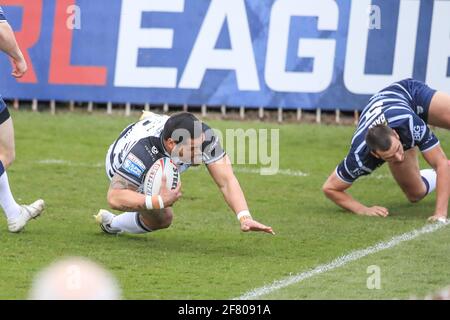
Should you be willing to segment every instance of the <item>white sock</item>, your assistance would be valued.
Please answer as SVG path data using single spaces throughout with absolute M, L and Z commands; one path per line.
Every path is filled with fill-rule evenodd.
M 431 193 L 436 188 L 437 176 L 436 172 L 432 169 L 425 169 L 420 171 L 422 178 L 427 187 L 427 194 Z
M 19 216 L 21 207 L 15 201 L 10 189 L 8 178 L 5 171 L 0 177 L 0 204 L 4 211 L 5 215 L 8 219 L 14 219 Z
M 141 234 L 151 232 L 151 230 L 147 227 L 140 221 L 139 214 L 135 212 L 125 212 L 115 217 L 112 222 L 111 225 L 112 228 L 122 230 L 120 231 L 135 234 Z

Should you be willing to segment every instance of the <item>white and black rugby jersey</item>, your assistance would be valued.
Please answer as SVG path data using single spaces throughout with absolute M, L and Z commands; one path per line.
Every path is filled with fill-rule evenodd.
M 131 125 L 124 129 L 116 141 L 110 147 L 106 159 L 106 167 L 107 175 L 111 179 L 116 173 L 138 186 L 142 186 L 147 172 L 156 161 L 163 157 L 170 157 L 163 144 L 161 134 L 169 116 L 153 114 L 152 116 Z M 224 157 L 225 153 L 216 134 L 208 125 L 202 123 L 202 129 L 205 135 L 205 140 L 202 146 L 202 162 L 207 165 L 216 162 Z M 172 159 L 181 173 L 188 169 L 192 164 L 178 162 L 181 160 Z

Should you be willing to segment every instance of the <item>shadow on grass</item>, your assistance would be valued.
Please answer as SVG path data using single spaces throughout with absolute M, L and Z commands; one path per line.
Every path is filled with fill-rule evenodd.
M 137 249 L 156 251 L 163 253 L 171 253 L 201 255 L 208 255 L 221 257 L 264 256 L 268 254 L 262 250 L 258 250 L 250 246 L 242 246 L 240 238 L 231 239 L 217 238 L 212 235 L 208 236 L 196 234 L 194 238 L 186 233 L 172 233 L 169 235 L 157 236 L 153 233 L 142 235 L 132 235 L 128 234 L 114 235 L 109 235 L 99 232 L 92 235 L 103 244 L 110 242 L 116 249 L 118 244 L 121 248 L 125 247 Z

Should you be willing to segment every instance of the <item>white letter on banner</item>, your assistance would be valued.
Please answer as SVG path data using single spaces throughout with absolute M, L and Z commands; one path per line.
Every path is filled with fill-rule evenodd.
M 272 8 L 269 31 L 265 75 L 265 79 L 268 86 L 274 91 L 289 92 L 320 92 L 325 90 L 330 84 L 332 80 L 336 41 L 329 39 L 299 39 L 298 44 L 298 57 L 314 57 L 313 72 L 287 72 L 286 69 L 289 40 L 289 34 L 291 17 L 296 16 L 318 16 L 318 30 L 337 30 L 339 13 L 337 3 L 332 0 L 318 0 L 314 1 L 300 0 L 280 0 L 275 2 Z
M 198 89 L 201 85 L 207 69 L 226 70 L 235 70 L 237 82 L 239 90 L 251 90 L 256 91 L 260 89 L 258 75 L 253 50 L 252 43 L 244 0 L 212 0 L 195 44 L 179 84 L 179 88 L 190 89 Z M 231 45 L 231 49 L 215 49 L 222 27 L 227 20 Z
M 170 49 L 173 45 L 173 29 L 149 28 L 145 29 L 141 28 L 142 12 L 183 12 L 184 8 L 184 0 L 122 0 L 122 6 L 119 36 L 116 65 L 115 86 L 123 87 L 164 88 L 175 88 L 177 79 L 177 68 L 155 67 L 137 67 L 139 48 L 151 48 Z
M 371 0 L 359 0 L 351 2 L 351 8 L 348 39 L 344 75 L 344 82 L 348 90 L 356 94 L 371 94 L 380 89 L 394 82 L 404 78 L 411 77 L 413 73 L 417 32 L 418 28 L 420 5 L 420 0 L 401 0 L 400 5 L 394 58 L 392 75 L 381 75 L 365 74 L 366 58 L 369 34 L 367 9 L 371 4 Z
M 450 52 L 450 20 L 449 16 L 450 10 L 450 2 L 436 1 L 434 4 L 429 53 L 426 80 L 430 86 L 436 89 L 450 93 L 450 79 L 447 75 Z

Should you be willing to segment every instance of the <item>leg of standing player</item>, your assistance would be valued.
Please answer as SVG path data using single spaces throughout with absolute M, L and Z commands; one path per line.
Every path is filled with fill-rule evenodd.
M 419 165 L 417 152 L 416 148 L 405 151 L 405 159 L 401 162 L 388 162 L 389 168 L 394 178 L 410 202 L 418 202 L 435 189 L 436 185 L 436 172 L 432 169 L 428 169 L 420 170 Z
M 0 124 L 0 204 L 3 209 L 7 219 L 16 219 L 20 213 L 20 207 L 15 201 L 10 189 L 8 178 L 6 171 L 14 160 L 15 156 L 14 134 L 13 123 L 7 109 L 4 109 L 1 116 L 4 122 Z
M 2 99 L 0 97 L 0 107 L 3 107 L 0 113 L 0 205 L 3 209 L 7 219 L 9 231 L 16 233 L 22 231 L 29 220 L 38 217 L 44 209 L 44 200 L 38 200 L 32 204 L 26 206 L 17 204 L 10 189 L 8 178 L 6 171 L 15 159 L 15 148 L 13 123 L 8 111 Z

